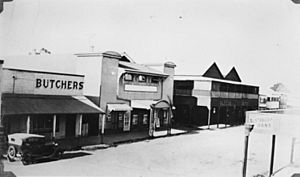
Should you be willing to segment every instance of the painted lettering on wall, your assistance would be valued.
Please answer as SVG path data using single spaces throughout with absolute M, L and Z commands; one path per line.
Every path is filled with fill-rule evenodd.
M 82 90 L 84 82 L 73 81 L 67 80 L 61 80 L 47 79 L 43 79 L 37 78 L 36 81 L 36 88 L 47 88 L 52 89 L 54 88 L 59 89 L 76 90 Z

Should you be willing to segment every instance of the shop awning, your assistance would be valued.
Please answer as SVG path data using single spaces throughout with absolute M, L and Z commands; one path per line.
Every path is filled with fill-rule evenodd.
M 157 103 L 157 101 L 151 100 L 131 100 L 131 107 L 134 108 L 143 109 L 147 109 L 147 110 L 151 109 L 150 105 Z
M 132 109 L 129 105 L 125 104 L 107 104 L 107 108 L 108 112 L 115 111 L 131 111 Z
M 93 113 L 104 113 L 104 111 L 102 110 L 84 96 L 67 96 L 45 95 L 19 94 L 12 94 L 4 93 L 2 96 L 2 115 L 33 114 L 75 114 L 86 113 L 84 114 Z

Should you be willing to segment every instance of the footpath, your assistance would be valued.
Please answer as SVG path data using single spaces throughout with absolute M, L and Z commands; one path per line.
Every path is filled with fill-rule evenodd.
M 86 137 L 68 138 L 70 139 L 57 140 L 61 147 L 67 151 L 72 150 L 77 150 L 81 149 L 86 150 L 90 150 L 101 149 L 109 147 L 116 146 L 120 144 L 129 143 L 151 139 L 160 138 L 179 135 L 184 134 L 191 133 L 196 130 L 193 128 L 182 127 L 178 128 L 172 128 L 171 130 L 171 134 L 168 135 L 166 130 L 160 131 L 155 131 L 153 137 L 150 137 L 148 131 L 129 132 L 125 133 L 106 134 L 102 135 Z

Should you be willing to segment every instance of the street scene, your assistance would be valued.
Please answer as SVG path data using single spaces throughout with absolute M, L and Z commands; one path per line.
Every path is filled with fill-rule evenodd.
M 294 0 L 240 0 L 217 1 L 147 0 L 143 1 L 133 0 L 75 0 L 0 0 L 0 177 L 27 176 L 115 176 L 119 177 L 184 176 L 231 177 L 235 176 L 250 177 L 300 177 L 300 82 L 297 78 L 300 74 L 300 0 Z
M 13 171 L 18 176 L 98 176 L 100 172 L 102 176 L 144 176 L 142 177 L 152 176 L 241 176 L 242 172 L 244 143 L 244 128 L 241 126 L 228 128 L 205 130 L 199 130 L 192 133 L 170 137 L 160 138 L 127 144 L 121 144 L 117 146 L 99 150 L 82 151 L 66 152 L 66 158 L 56 161 L 38 163 L 24 167 L 21 162 L 15 163 L 4 162 L 7 171 Z M 253 176 L 259 174 L 268 175 L 271 145 L 271 136 L 258 134 L 252 134 L 249 145 L 249 158 L 248 163 L 247 176 Z M 277 142 L 276 159 L 274 171 L 279 171 L 290 163 L 290 157 L 291 139 L 284 136 L 279 136 Z M 300 143 L 295 150 L 294 166 L 300 165 Z M 78 154 L 78 157 L 71 158 L 69 153 Z

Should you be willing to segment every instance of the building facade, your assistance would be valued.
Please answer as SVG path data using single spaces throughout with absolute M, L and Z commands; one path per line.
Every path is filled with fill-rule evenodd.
M 259 109 L 262 110 L 268 110 L 273 109 L 271 110 L 278 109 L 286 109 L 288 104 L 287 105 L 288 99 L 287 94 L 280 92 L 276 92 L 270 89 L 267 89 L 269 90 L 260 91 L 259 98 Z
M 106 133 L 116 133 L 135 131 L 149 131 L 150 135 L 156 130 L 170 128 L 170 120 L 172 116 L 172 108 L 170 104 L 173 100 L 173 80 L 175 64 L 169 62 L 162 64 L 162 70 L 156 70 L 146 65 L 137 64 L 128 57 L 115 52 L 104 52 L 106 53 L 94 54 L 76 54 L 79 60 L 89 61 L 92 59 L 100 61 L 101 68 L 96 69 L 101 76 L 100 78 L 98 96 L 97 91 L 90 97 L 94 97 L 95 104 L 98 100 L 98 104 L 101 109 L 105 110 L 105 119 L 102 126 Z M 88 75 L 89 70 L 81 70 L 87 78 L 95 76 L 92 75 Z M 89 86 L 93 87 L 96 85 L 91 85 Z
M 258 109 L 258 97 L 259 87 L 242 83 L 234 67 L 224 78 L 215 62 L 203 75 L 176 75 L 174 83 L 174 104 L 176 108 L 175 121 L 176 124 L 193 125 L 199 126 L 216 124 L 235 125 L 243 124 L 245 120 L 245 111 Z
M 59 139 L 86 136 L 98 135 L 99 121 L 104 112 L 98 107 L 83 95 L 84 81 L 84 76 L 80 75 L 39 71 L 28 70 L 9 68 L 3 68 L 2 73 L 2 81 L 1 85 L 2 93 L 2 100 L 1 113 L 4 127 L 5 127 L 6 134 L 17 133 L 31 133 L 44 135 L 48 138 L 52 138 Z
M 62 138 L 71 136 L 96 135 L 99 133 L 104 134 L 129 132 L 134 131 L 149 131 L 151 136 L 154 130 L 165 129 L 169 129 L 172 115 L 173 89 L 173 80 L 175 64 L 171 62 L 161 64 L 160 71 L 149 66 L 136 63 L 126 55 L 122 55 L 116 52 L 105 52 L 103 53 L 85 53 L 62 55 L 45 54 L 41 55 L 15 56 L 4 57 L 6 63 L 4 71 L 4 86 L 3 91 L 4 101 L 3 105 L 5 118 L 5 123 L 8 133 L 17 132 L 27 132 L 43 134 L 48 134 L 53 137 Z M 84 102 L 92 103 L 95 109 L 83 110 L 78 107 L 68 108 L 67 111 L 54 107 L 60 111 L 51 111 L 45 112 L 35 108 L 46 95 L 50 101 L 52 99 L 67 100 L 76 97 L 80 100 L 84 99 Z M 22 111 L 25 103 L 29 99 L 39 100 L 31 105 L 31 112 Z M 19 120 L 20 125 L 10 122 L 13 120 Z M 42 124 L 44 125 L 44 130 L 35 126 Z M 6 105 L 19 104 L 21 108 Z M 54 101 L 53 105 L 60 105 Z M 73 73 L 71 74 L 59 74 L 61 73 Z

